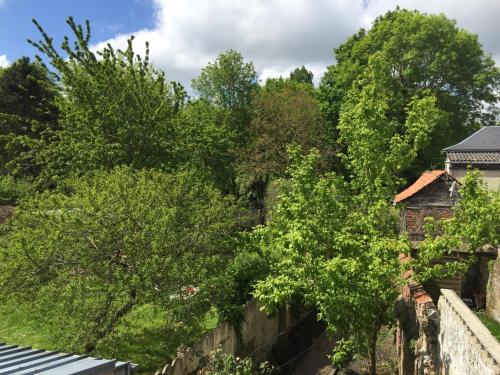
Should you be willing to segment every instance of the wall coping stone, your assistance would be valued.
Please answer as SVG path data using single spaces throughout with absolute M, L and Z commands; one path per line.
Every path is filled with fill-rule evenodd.
M 496 339 L 484 325 L 481 321 L 458 296 L 453 290 L 447 289 L 441 289 L 441 296 L 445 301 L 460 317 L 473 335 L 484 349 L 488 352 L 489 355 L 497 365 L 500 365 L 500 344 Z

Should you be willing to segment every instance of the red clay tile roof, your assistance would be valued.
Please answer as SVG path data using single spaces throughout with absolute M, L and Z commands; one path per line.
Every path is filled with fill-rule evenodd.
M 416 182 L 403 191 L 396 195 L 394 202 L 398 203 L 412 196 L 416 193 L 424 188 L 438 179 L 443 175 L 447 173 L 446 171 L 442 170 L 435 170 L 431 171 L 426 171 L 418 178 Z

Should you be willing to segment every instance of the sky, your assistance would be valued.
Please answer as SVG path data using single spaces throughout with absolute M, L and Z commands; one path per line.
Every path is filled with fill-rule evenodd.
M 189 88 L 191 79 L 199 75 L 200 69 L 222 52 L 232 48 L 241 52 L 246 59 L 253 62 L 261 80 L 271 77 L 286 76 L 292 69 L 304 65 L 315 74 L 315 83 L 319 81 L 327 66 L 335 63 L 333 49 L 361 27 L 369 28 L 375 18 L 398 5 L 402 8 L 417 9 L 427 13 L 443 13 L 457 21 L 458 26 L 477 34 L 485 50 L 493 56 L 499 66 L 500 60 L 500 0 L 246 0 L 0 0 L 0 66 L 6 65 L 23 55 L 34 56 L 36 50 L 25 41 L 29 38 L 37 40 L 40 35 L 30 20 L 36 17 L 58 46 L 69 30 L 64 20 L 71 15 L 81 24 L 88 18 L 93 28 L 92 38 L 93 48 L 100 49 L 107 42 L 118 48 L 124 48 L 128 37 L 135 34 L 134 49 L 138 52 L 144 51 L 144 42 L 150 41 L 151 57 L 156 66 L 164 70 L 168 79 L 179 81 Z

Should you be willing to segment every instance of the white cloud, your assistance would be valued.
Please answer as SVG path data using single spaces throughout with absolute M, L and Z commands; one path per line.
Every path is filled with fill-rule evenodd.
M 304 65 L 314 72 L 316 82 L 328 66 L 334 62 L 333 49 L 361 27 L 368 27 L 377 16 L 397 7 L 415 9 L 431 13 L 443 13 L 457 20 L 458 25 L 478 34 L 486 50 L 500 61 L 500 24 L 496 19 L 500 11 L 500 1 L 478 0 L 471 2 L 459 2 L 455 0 L 373 0 L 369 1 L 321 0 L 310 1 L 306 0 L 155 0 L 155 27 L 134 32 L 136 48 L 139 52 L 146 41 L 150 41 L 151 57 L 155 64 L 165 70 L 169 79 L 177 80 L 188 86 L 191 79 L 197 76 L 201 68 L 223 51 L 232 48 L 242 52 L 246 59 L 253 61 L 261 79 L 286 74 L 297 66 Z M 118 35 L 109 42 L 116 47 L 125 48 L 128 34 Z M 103 47 L 101 42 L 96 48 Z
M 5 55 L 0 55 L 0 67 L 7 67 L 10 63 L 10 61 L 8 60 L 6 55 L 4 54 Z

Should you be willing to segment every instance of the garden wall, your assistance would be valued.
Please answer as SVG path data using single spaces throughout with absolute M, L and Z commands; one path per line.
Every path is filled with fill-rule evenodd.
M 260 303 L 254 299 L 245 306 L 245 320 L 241 326 L 241 336 L 230 323 L 222 322 L 213 330 L 189 348 L 179 348 L 176 358 L 156 375 L 181 375 L 194 374 L 202 358 L 206 357 L 212 351 L 221 346 L 225 353 L 236 354 L 242 357 L 251 356 L 255 361 L 260 362 L 266 359 L 271 349 L 281 335 L 291 329 L 303 315 L 289 310 L 283 310 L 270 317 L 260 311 Z
M 442 289 L 438 305 L 440 320 L 439 339 L 441 374 L 458 375 L 472 374 L 485 375 L 500 375 L 500 344 L 478 318 L 462 301 L 452 290 Z
M 498 258 L 494 263 L 490 273 L 488 285 L 487 296 L 487 314 L 492 318 L 499 322 L 500 322 L 500 251 Z
M 403 290 L 402 297 L 398 306 L 398 330 L 397 339 L 399 367 L 399 375 L 429 375 L 433 374 L 454 375 L 500 375 L 500 345 L 483 324 L 452 290 L 442 289 L 437 307 L 433 302 L 421 285 L 411 282 Z

